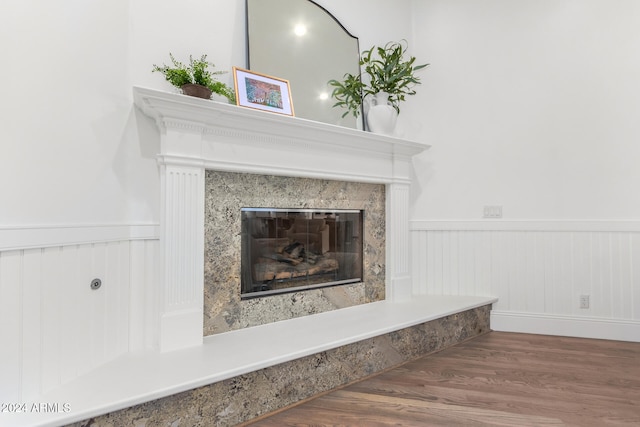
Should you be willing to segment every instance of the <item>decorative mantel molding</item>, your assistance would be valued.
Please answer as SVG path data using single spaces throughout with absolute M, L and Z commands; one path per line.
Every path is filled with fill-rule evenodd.
M 144 113 L 155 120 L 163 136 L 160 161 L 166 163 L 199 166 L 210 169 L 238 172 L 273 173 L 275 169 L 278 175 L 313 177 L 330 175 L 334 178 L 364 182 L 387 183 L 410 180 L 407 168 L 393 169 L 398 162 L 407 162 L 414 155 L 428 149 L 429 145 L 293 117 L 259 111 L 182 95 L 143 88 L 134 87 L 134 102 Z M 326 165 L 320 164 L 317 154 L 333 158 L 331 164 Z M 280 155 L 285 154 L 286 159 L 276 156 Z M 300 164 L 306 167 L 290 166 Z
M 164 351 L 202 344 L 202 315 L 204 248 L 204 170 L 208 170 L 328 179 L 387 184 L 387 272 L 386 299 L 395 300 L 411 298 L 412 287 L 409 262 L 409 188 L 411 181 L 411 157 L 431 147 L 429 145 L 283 115 L 274 114 L 157 90 L 134 87 L 134 103 L 147 115 L 155 120 L 161 134 L 161 151 L 158 156 L 161 172 L 161 263 L 163 270 L 161 275 L 162 299 L 160 329 L 160 348 Z

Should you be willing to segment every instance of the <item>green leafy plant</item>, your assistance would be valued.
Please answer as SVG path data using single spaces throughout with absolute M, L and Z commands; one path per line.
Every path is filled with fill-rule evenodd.
M 343 81 L 331 80 L 327 83 L 334 87 L 331 95 L 337 102 L 332 106 L 346 108 L 347 110 L 342 116 L 343 118 L 351 113 L 356 117 L 358 117 L 360 113 L 366 87 L 362 82 L 360 75 L 356 76 L 349 73 L 345 73 Z
M 333 106 L 347 108 L 342 118 L 350 113 L 357 117 L 360 113 L 363 100 L 369 95 L 374 95 L 380 92 L 385 92 L 389 94 L 388 99 L 396 110 L 400 112 L 399 103 L 405 100 L 405 96 L 417 94 L 413 87 L 421 83 L 419 78 L 414 73 L 428 66 L 430 64 L 415 65 L 416 58 L 412 56 L 405 60 L 407 45 L 406 39 L 399 42 L 389 42 L 383 47 L 374 46 L 370 49 L 363 51 L 360 57 L 359 64 L 363 71 L 357 76 L 347 73 L 343 76 L 343 81 L 331 80 L 327 83 L 334 87 L 332 95 L 337 101 Z
M 159 72 L 163 74 L 168 82 L 174 86 L 180 88 L 186 84 L 197 84 L 208 88 L 214 93 L 221 95 L 227 98 L 231 103 L 235 103 L 235 94 L 232 88 L 222 82 L 216 80 L 214 76 L 226 73 L 226 71 L 210 71 L 208 66 L 215 67 L 215 65 L 207 60 L 207 55 L 203 55 L 198 59 L 194 59 L 190 54 L 188 66 L 177 60 L 170 52 L 169 55 L 173 66 L 164 65 L 160 67 L 154 64 L 152 72 Z

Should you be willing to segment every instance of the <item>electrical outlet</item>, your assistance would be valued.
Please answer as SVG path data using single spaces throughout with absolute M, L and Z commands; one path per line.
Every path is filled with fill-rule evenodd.
M 483 213 L 483 217 L 486 218 L 502 218 L 502 206 L 484 206 Z
M 588 295 L 581 295 L 580 298 L 580 309 L 589 309 L 590 305 L 590 296 Z

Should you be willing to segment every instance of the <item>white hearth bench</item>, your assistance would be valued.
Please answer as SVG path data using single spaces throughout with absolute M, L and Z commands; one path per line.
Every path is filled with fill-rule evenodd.
M 0 416 L 1 425 L 14 426 L 58 426 L 86 419 L 231 378 L 250 372 L 395 331 L 496 302 L 496 298 L 455 296 L 424 296 L 401 302 L 382 301 L 205 337 L 202 345 L 168 352 L 151 352 L 127 355 L 109 363 L 41 397 L 39 402 L 69 404 L 69 413 L 38 413 L 4 414 Z

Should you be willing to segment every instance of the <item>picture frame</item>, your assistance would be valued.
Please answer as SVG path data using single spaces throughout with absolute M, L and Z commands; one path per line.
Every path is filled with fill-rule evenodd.
M 233 67 L 234 84 L 236 95 L 236 104 L 240 106 L 287 115 L 294 116 L 294 112 L 289 82 L 288 80 L 278 78 L 237 67 Z

